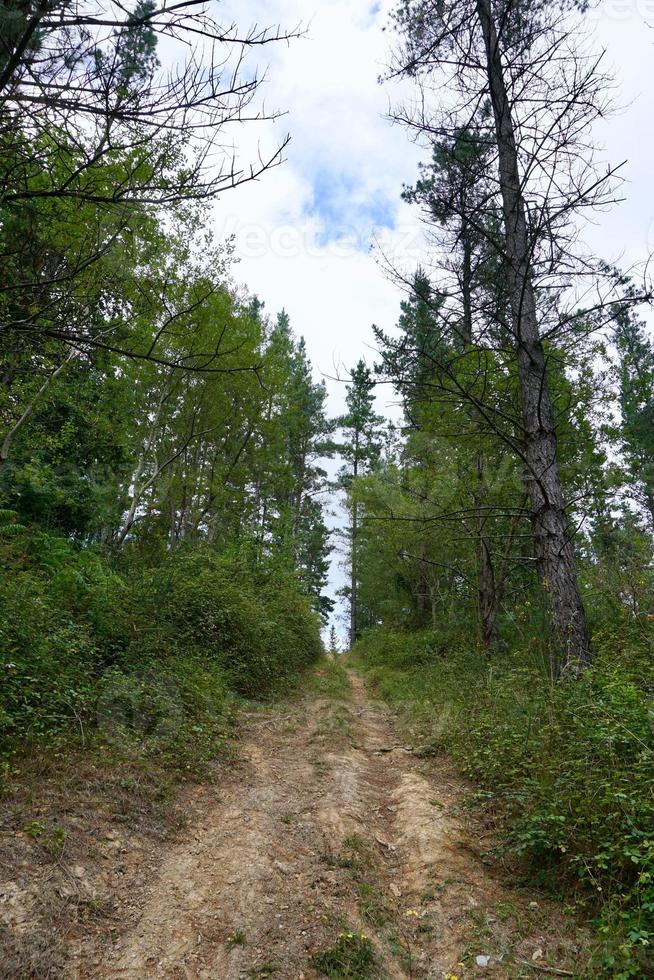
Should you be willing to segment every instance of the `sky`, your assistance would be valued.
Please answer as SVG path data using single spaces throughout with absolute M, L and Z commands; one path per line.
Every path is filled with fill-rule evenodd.
M 361 355 L 373 361 L 371 323 L 390 327 L 398 317 L 399 293 L 384 277 L 370 249 L 374 237 L 395 244 L 402 237 L 411 241 L 417 262 L 421 232 L 415 213 L 401 201 L 402 184 L 413 182 L 422 152 L 408 142 L 404 131 L 385 120 L 389 94 L 376 80 L 384 68 L 389 36 L 382 29 L 388 18 L 381 5 L 355 0 L 274 0 L 264 3 L 252 0 L 237 5 L 221 4 L 222 10 L 240 23 L 278 24 L 291 28 L 302 22 L 307 36 L 286 45 L 264 49 L 269 62 L 265 91 L 266 107 L 286 109 L 287 113 L 271 127 L 250 127 L 240 148 L 244 158 L 258 136 L 265 147 L 287 132 L 292 136 L 283 165 L 265 174 L 260 181 L 224 195 L 215 210 L 216 230 L 221 235 L 235 232 L 240 263 L 234 275 L 262 298 L 271 314 L 285 307 L 296 332 L 304 335 L 318 375 L 345 374 Z M 336 414 L 343 408 L 344 383 L 328 381 L 331 410 Z
M 377 81 L 385 66 L 391 37 L 384 29 L 393 3 L 362 0 L 228 0 L 219 4 L 220 18 L 244 25 L 304 26 L 307 35 L 290 43 L 259 48 L 258 61 L 267 71 L 263 92 L 267 109 L 286 109 L 286 114 L 274 123 L 243 127 L 235 137 L 243 158 L 289 133 L 291 138 L 283 164 L 252 183 L 225 194 L 214 209 L 215 232 L 221 237 L 235 234 L 238 260 L 234 277 L 262 299 L 271 315 L 285 307 L 295 332 L 304 336 L 317 376 L 327 378 L 330 413 L 342 412 L 347 371 L 362 356 L 372 365 L 375 358 L 371 324 L 392 329 L 398 315 L 401 293 L 385 276 L 371 245 L 375 239 L 411 269 L 421 260 L 422 234 L 415 210 L 401 201 L 402 185 L 414 182 L 419 161 L 428 154 L 409 140 L 405 131 L 385 118 L 393 90 Z M 654 251 L 654 0 L 604 0 L 586 20 L 593 42 L 605 50 L 606 65 L 615 78 L 614 98 L 620 109 L 594 133 L 606 160 L 625 163 L 621 192 L 625 200 L 611 212 L 600 215 L 584 238 L 603 257 L 629 264 L 643 260 L 649 250 Z M 393 394 L 384 388 L 378 399 L 380 410 L 388 409 Z M 341 581 L 335 562 L 331 584 Z

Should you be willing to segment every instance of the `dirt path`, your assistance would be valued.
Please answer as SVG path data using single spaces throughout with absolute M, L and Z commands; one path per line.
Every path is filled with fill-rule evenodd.
M 351 694 L 342 699 L 313 696 L 251 719 L 243 748 L 244 763 L 220 785 L 203 793 L 190 825 L 147 888 L 142 907 L 116 941 L 80 954 L 74 975 L 80 978 L 200 978 L 228 980 L 271 976 L 299 980 L 323 976 L 409 978 L 537 976 L 570 968 L 575 949 L 563 937 L 560 915 L 523 890 L 506 890 L 481 860 L 456 812 L 462 789 L 451 778 L 435 772 L 404 743 L 386 709 L 370 702 L 359 679 L 350 675 Z

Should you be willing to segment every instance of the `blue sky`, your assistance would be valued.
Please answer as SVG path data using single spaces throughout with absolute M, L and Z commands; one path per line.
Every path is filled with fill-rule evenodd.
M 323 245 L 347 235 L 354 235 L 358 241 L 358 247 L 367 252 L 374 234 L 384 230 L 393 230 L 396 224 L 398 204 L 397 193 L 389 194 L 371 193 L 361 177 L 336 169 L 322 170 L 311 176 L 312 196 L 305 210 L 307 216 L 317 218 L 322 228 L 317 237 Z

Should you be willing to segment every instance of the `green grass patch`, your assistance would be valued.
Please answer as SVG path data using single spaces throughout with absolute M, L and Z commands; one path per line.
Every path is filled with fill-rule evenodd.
M 355 931 L 345 931 L 340 933 L 335 944 L 331 947 L 315 954 L 311 960 L 311 965 L 323 976 L 333 980 L 378 980 L 382 977 L 377 965 L 373 944 L 364 933 Z
M 319 697 L 347 700 L 351 694 L 351 689 L 346 670 L 339 657 L 333 658 L 323 657 L 316 666 L 307 676 L 306 684 L 307 692 Z

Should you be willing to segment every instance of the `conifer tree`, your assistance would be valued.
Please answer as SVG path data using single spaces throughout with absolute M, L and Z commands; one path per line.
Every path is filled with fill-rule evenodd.
M 474 192 L 454 203 L 467 228 L 481 234 L 491 255 L 496 257 L 505 304 L 495 304 L 494 314 L 503 330 L 486 335 L 487 344 L 503 358 L 516 383 L 518 397 L 508 419 L 468 390 L 464 394 L 520 458 L 529 497 L 535 564 L 550 617 L 552 669 L 577 674 L 591 662 L 591 649 L 577 572 L 574 542 L 574 519 L 565 491 L 559 449 L 552 349 L 575 348 L 588 326 L 587 313 L 570 284 L 599 295 L 597 323 L 608 322 L 607 312 L 616 304 L 627 309 L 639 302 L 603 262 L 581 253 L 575 229 L 579 216 L 614 200 L 616 171 L 598 166 L 584 136 L 607 109 L 606 82 L 593 59 L 576 47 L 572 22 L 561 18 L 561 8 L 584 8 L 584 2 L 545 3 L 540 0 L 480 0 L 467 4 L 436 0 L 402 0 L 397 9 L 395 22 L 402 39 L 391 71 L 417 80 L 421 98 L 395 110 L 394 118 L 419 134 L 436 134 L 452 148 L 469 130 L 481 138 L 485 156 L 481 194 Z M 451 279 L 448 288 L 463 307 L 465 275 L 457 288 Z M 473 155 L 457 159 L 471 171 L 477 166 Z M 640 302 L 649 298 L 645 287 Z M 446 254 L 441 265 L 450 267 Z M 530 77 L 525 85 L 525 65 Z
M 622 314 L 619 319 L 616 335 L 616 342 L 619 358 L 618 371 L 621 423 L 619 434 L 625 461 L 627 480 L 648 515 L 650 525 L 654 531 L 654 344 L 643 323 L 632 316 Z
M 350 382 L 347 386 L 346 413 L 336 421 L 342 437 L 339 452 L 344 461 L 338 477 L 338 486 L 346 492 L 349 524 L 345 532 L 347 542 L 350 576 L 350 585 L 346 593 L 349 599 L 350 614 L 349 635 L 351 646 L 355 643 L 359 632 L 357 587 L 358 583 L 357 554 L 359 528 L 357 499 L 355 486 L 357 478 L 369 472 L 379 460 L 383 443 L 382 432 L 383 418 L 374 411 L 374 381 L 370 370 L 361 358 L 352 371 Z

